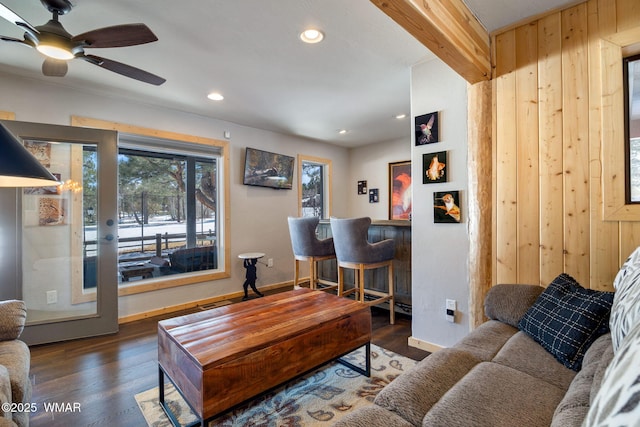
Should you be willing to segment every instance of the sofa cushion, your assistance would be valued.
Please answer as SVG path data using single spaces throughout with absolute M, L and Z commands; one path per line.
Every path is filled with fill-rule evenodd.
M 596 395 L 584 423 L 585 426 L 637 426 L 640 419 L 640 323 L 638 323 L 627 335 L 613 358 L 606 371 L 599 390 Z
M 17 339 L 22 334 L 26 319 L 26 307 L 24 302 L 19 300 L 8 300 L 4 301 L 0 301 L 0 341 L 11 340 Z
M 554 410 L 564 395 L 564 391 L 539 379 L 505 366 L 489 362 L 484 362 L 479 364 L 445 394 L 431 409 L 423 419 L 422 426 L 473 427 L 513 427 L 514 425 L 532 427 L 542 426 L 546 427 L 550 425 Z
M 605 334 L 596 340 L 590 347 L 586 353 L 583 362 L 582 369 L 577 374 L 571 383 L 567 392 L 555 411 L 551 427 L 577 427 L 581 426 L 588 412 L 591 402 L 591 392 L 594 387 L 599 387 L 600 380 L 595 378 L 603 364 L 606 368 L 611 359 L 606 356 L 607 349 L 611 349 L 611 341 L 610 334 Z
M 519 322 L 528 310 L 535 302 L 544 289 L 543 287 L 536 285 L 523 285 L 499 284 L 492 287 L 488 292 L 485 298 L 484 306 L 485 314 L 489 319 L 497 320 L 517 328 Z
M 481 361 L 491 361 L 503 346 L 512 336 L 518 332 L 516 328 L 496 320 L 489 320 L 476 328 L 472 333 L 468 334 L 452 347 L 456 349 L 468 352 Z
M 429 410 L 450 388 L 470 371 L 480 361 L 468 353 L 452 348 L 447 348 L 438 351 L 425 358 L 409 371 L 403 374 L 382 389 L 375 398 L 374 403 L 400 416 L 415 426 L 421 425 L 423 417 Z
M 11 388 L 9 374 L 7 370 L 4 366 L 0 365 L 0 400 L 2 411 L 1 409 L 2 418 L 9 420 L 13 419 L 12 418 L 12 413 L 9 409 L 6 404 L 8 403 L 12 403 L 11 392 Z
M 612 334 L 613 349 L 615 353 L 621 345 L 624 338 L 634 325 L 640 322 L 640 247 L 638 247 L 629 257 L 618 272 L 614 280 L 613 285 L 616 290 L 611 312 L 610 325 Z
M 560 363 L 548 352 L 541 346 L 523 332 L 519 332 L 512 337 L 502 348 L 492 361 L 530 375 L 566 391 L 576 374 L 573 370 L 567 368 Z
M 17 340 L 0 342 L 0 364 L 6 368 L 10 377 L 12 400 L 15 403 L 28 403 L 31 397 L 32 389 L 31 383 L 29 378 L 30 360 L 30 351 L 27 345 L 23 341 Z
M 601 357 L 601 361 L 598 366 L 595 372 L 592 387 L 590 393 L 590 405 L 593 405 L 593 403 L 601 386 L 604 376 L 609 365 L 613 359 L 614 355 L 613 348 L 611 343 L 604 351 Z
M 583 288 L 577 281 L 567 274 L 563 273 L 557 277 L 540 296 L 519 323 L 519 328 L 529 335 L 567 367 L 577 371 L 581 368 L 582 360 L 587 349 L 599 336 L 607 332 L 610 312 L 614 296 L 612 292 L 605 292 L 587 289 Z

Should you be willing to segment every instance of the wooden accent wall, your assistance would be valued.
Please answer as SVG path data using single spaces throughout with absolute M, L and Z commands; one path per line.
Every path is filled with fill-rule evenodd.
M 608 96 L 602 85 L 617 72 L 603 65 L 602 42 L 621 33 L 640 35 L 640 3 L 636 0 L 590 0 L 567 9 L 551 13 L 532 22 L 492 35 L 494 124 L 493 129 L 493 283 L 529 283 L 546 285 L 562 271 L 570 274 L 586 287 L 609 290 L 619 267 L 640 242 L 640 216 L 618 220 L 605 217 L 603 205 L 613 177 L 603 173 L 605 163 L 612 160 L 602 155 L 620 143 L 610 135 L 622 135 L 621 106 L 614 113 L 613 124 L 602 120 Z M 616 91 L 622 91 L 622 78 L 620 74 Z M 602 132 L 607 126 L 615 128 L 616 132 Z

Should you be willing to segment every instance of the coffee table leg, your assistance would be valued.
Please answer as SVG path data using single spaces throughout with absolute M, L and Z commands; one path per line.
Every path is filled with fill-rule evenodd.
M 169 406 L 165 401 L 165 384 L 164 380 L 165 376 L 165 373 L 161 366 L 159 366 L 159 403 L 169 419 L 172 425 L 176 427 L 181 427 L 179 421 L 175 415 L 171 410 Z M 198 421 L 196 421 L 184 427 L 206 426 L 205 420 L 201 419 Z M 173 383 L 170 377 L 167 375 L 168 380 Z M 175 389 L 180 393 L 179 389 Z
M 370 342 L 367 342 L 365 346 L 365 367 L 364 369 L 360 366 L 351 363 L 341 358 L 335 359 L 340 363 L 359 373 L 368 377 L 370 377 L 371 362 L 370 355 Z

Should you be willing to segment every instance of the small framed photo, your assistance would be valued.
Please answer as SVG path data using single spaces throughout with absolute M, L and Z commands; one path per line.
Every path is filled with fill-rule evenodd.
M 412 189 L 411 166 L 411 161 L 389 163 L 389 220 L 408 220 L 411 218 L 412 206 Z
M 38 225 L 43 226 L 50 226 L 63 225 L 67 223 L 66 218 L 66 199 L 54 197 L 43 197 L 39 199 L 38 214 Z
M 362 181 L 358 181 L 358 194 L 361 195 L 367 194 L 367 181 L 365 180 L 360 180 Z
M 434 192 L 434 223 L 460 223 L 461 219 L 460 200 L 459 201 L 460 191 L 449 191 L 445 192 Z
M 415 145 L 417 146 L 439 142 L 438 112 L 433 112 L 431 113 L 415 117 Z
M 369 192 L 369 203 L 378 203 L 379 201 L 379 189 L 375 188 L 377 189 L 370 189 Z
M 46 168 L 49 168 L 51 165 L 51 144 L 46 142 L 26 140 L 24 143 L 24 147 Z
M 423 154 L 423 184 L 434 183 L 447 182 L 447 154 L 446 150 L 441 152 Z

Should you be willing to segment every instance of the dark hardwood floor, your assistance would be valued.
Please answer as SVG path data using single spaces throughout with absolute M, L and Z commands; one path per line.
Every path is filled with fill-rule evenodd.
M 180 312 L 121 325 L 118 334 L 31 347 L 31 374 L 33 385 L 32 402 L 36 404 L 37 412 L 31 416 L 31 426 L 65 427 L 90 426 L 145 427 L 146 423 L 134 399 L 135 394 L 156 386 L 158 382 L 157 353 L 157 321 L 189 312 Z M 416 360 L 426 357 L 429 353 L 408 346 L 407 342 L 411 332 L 411 317 L 397 313 L 395 325 L 389 325 L 388 311 L 373 307 L 372 312 L 373 343 Z M 80 409 L 73 412 L 45 412 L 45 403 L 71 403 L 64 409 Z

